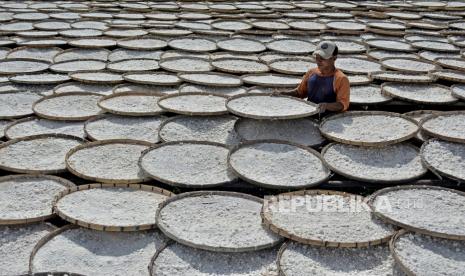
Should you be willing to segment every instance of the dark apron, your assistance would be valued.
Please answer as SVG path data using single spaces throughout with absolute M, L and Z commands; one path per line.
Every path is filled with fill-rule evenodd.
M 333 87 L 334 76 L 323 77 L 316 74 L 313 74 L 307 81 L 307 100 L 317 104 L 322 103 L 331 103 L 336 102 L 336 94 Z

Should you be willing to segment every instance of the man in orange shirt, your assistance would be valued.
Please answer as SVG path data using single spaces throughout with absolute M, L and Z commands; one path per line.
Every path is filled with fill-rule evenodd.
M 335 62 L 337 58 L 338 48 L 333 41 L 323 41 L 318 44 L 317 48 L 313 54 L 317 64 L 317 68 L 310 69 L 304 76 L 299 86 L 295 89 L 282 93 L 284 94 L 294 96 L 301 98 L 305 98 L 309 101 L 319 104 L 320 113 L 324 113 L 325 111 L 338 112 L 346 111 L 349 107 L 350 95 L 350 87 L 348 78 L 344 73 L 335 67 Z

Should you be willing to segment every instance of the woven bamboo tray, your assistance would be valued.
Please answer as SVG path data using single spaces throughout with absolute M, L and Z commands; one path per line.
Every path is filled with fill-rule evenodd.
M 219 40 L 217 43 L 218 48 L 223 49 L 221 50 L 225 51 L 240 53 L 248 53 L 250 54 L 262 52 L 266 50 L 266 46 L 259 40 L 250 38 L 236 37 L 226 38 L 228 39 Z M 235 40 L 239 40 L 246 41 L 250 42 L 250 44 L 246 46 L 239 48 L 229 45 L 228 44 L 229 41 L 233 41 Z
M 411 235 L 415 235 L 411 238 L 415 239 L 422 235 L 402 229 L 395 234 L 389 243 L 390 252 L 394 259 L 396 263 L 396 265 L 400 267 L 405 275 L 412 276 L 420 275 L 412 271 L 411 268 L 412 264 L 409 265 L 403 262 L 401 257 L 397 250 L 396 244 L 402 236 Z M 448 260 L 450 262 L 460 262 L 461 259 L 457 253 L 457 259 L 452 259 L 452 256 L 446 256 L 451 253 L 452 248 L 443 247 L 444 253 L 444 257 L 442 256 L 443 252 L 442 252 L 441 248 L 435 249 L 428 246 L 424 246 L 423 244 L 414 244 L 420 246 L 426 251 L 431 252 L 431 255 L 441 255 L 442 258 L 435 260 L 430 260 L 426 258 L 420 261 L 424 264 L 429 263 L 427 264 L 432 266 L 427 268 L 426 269 L 437 272 L 437 270 L 433 270 L 438 266 L 440 262 L 443 262 L 444 270 L 448 270 L 448 264 L 444 261 Z M 423 238 L 441 240 L 439 239 L 425 236 Z M 460 243 L 456 246 L 458 251 L 463 242 Z M 459 271 L 458 266 L 453 268 L 455 272 Z M 448 241 L 449 244 L 457 243 L 454 241 Z M 430 261 L 437 262 L 431 265 Z M 404 259 L 408 253 L 404 253 Z M 425 271 L 425 266 L 423 267 L 423 271 Z M 423 256 L 420 253 L 419 256 Z M 452 273 L 447 275 L 453 275 Z
M 289 276 L 306 275 L 312 275 L 315 270 L 321 273 L 317 275 L 374 275 L 378 273 L 377 275 L 404 275 L 396 265 L 393 259 L 390 258 L 390 252 L 387 245 L 378 245 L 361 248 L 330 248 L 324 247 L 303 245 L 292 241 L 287 241 L 281 247 L 277 255 L 277 265 L 280 276 Z M 296 264 L 298 267 L 292 266 L 296 260 L 290 256 L 286 256 L 288 250 L 295 250 L 292 255 L 298 258 L 300 262 Z M 304 257 L 309 253 L 313 251 L 308 259 Z M 300 272 L 299 268 L 306 269 Z M 371 255 L 373 254 L 380 254 L 381 256 Z
M 458 84 L 455 84 L 451 86 L 452 94 L 455 97 L 462 100 L 465 100 L 465 92 L 461 92 L 455 91 L 456 89 L 459 90 L 463 90 L 463 86 L 462 86 Z
M 390 187 L 385 188 L 374 193 L 370 196 L 367 202 L 370 207 L 373 211 L 373 214 L 381 219 L 386 222 L 400 227 L 407 230 L 435 237 L 457 240 L 465 240 L 465 236 L 461 235 L 454 235 L 432 231 L 422 228 L 417 227 L 397 221 L 375 210 L 374 206 L 373 206 L 375 198 L 389 192 L 394 191 L 406 190 L 421 189 L 425 189 L 441 191 L 446 191 L 451 193 L 455 193 L 465 198 L 465 192 L 460 191 L 443 187 L 436 186 L 418 185 L 407 185 L 403 186 Z
M 351 116 L 377 115 L 383 115 L 388 116 L 399 117 L 404 119 L 416 125 L 419 125 L 416 121 L 404 115 L 390 112 L 378 111 L 353 111 L 334 115 L 325 118 L 321 121 L 320 126 L 320 130 L 323 136 L 324 136 L 330 140 L 346 144 L 362 146 L 385 146 L 405 141 L 415 136 L 419 130 L 418 127 L 416 131 L 409 134 L 404 137 L 388 140 L 390 141 L 375 142 L 353 141 L 342 138 L 335 137 L 332 135 L 326 133 L 321 129 L 327 121 L 344 117 Z
M 292 142 L 303 145 L 309 147 L 318 148 L 325 143 L 325 139 L 320 135 L 318 128 L 319 125 L 316 120 L 310 119 L 305 118 L 300 120 L 304 120 L 308 121 L 308 123 L 312 124 L 317 131 L 319 135 L 313 134 L 316 136 L 312 139 L 318 140 L 313 143 L 303 143 L 296 141 L 291 141 L 289 138 L 288 140 L 275 138 L 271 138 L 271 140 L 278 140 L 288 142 Z M 241 142 L 254 141 L 256 140 L 250 140 L 244 137 L 245 135 L 241 134 L 242 131 L 240 131 L 242 125 L 247 125 L 248 122 L 251 123 L 255 122 L 258 123 L 262 122 L 268 124 L 269 120 L 265 120 L 261 121 L 261 120 L 248 119 L 240 118 L 235 122 L 234 126 L 234 130 L 240 138 Z M 260 135 L 266 134 L 266 130 L 265 133 L 261 133 Z M 300 119 L 298 119 L 294 121 L 298 121 Z M 283 123 L 286 121 L 282 121 Z
M 145 58 L 132 58 L 134 59 L 120 60 L 107 63 L 106 68 L 107 70 L 118 73 L 135 72 L 139 72 L 150 71 L 159 69 L 159 63 L 157 60 Z
M 84 179 L 100 182 L 106 183 L 121 184 L 129 184 L 143 182 L 149 180 L 149 177 L 147 176 L 135 179 L 111 179 L 100 177 L 89 176 L 79 172 L 69 164 L 69 160 L 72 155 L 77 152 L 81 150 L 87 149 L 104 145 L 118 144 L 139 145 L 144 146 L 148 148 L 154 144 L 142 141 L 125 139 L 112 139 L 110 140 L 106 140 L 90 142 L 76 147 L 72 149 L 66 154 L 65 159 L 66 166 L 69 171 L 73 174 Z
M 350 104 L 367 106 L 370 105 L 375 105 L 384 104 L 392 101 L 392 98 L 383 94 L 380 86 L 372 84 L 367 85 L 361 85 L 355 86 L 351 89 L 351 93 Z M 355 92 L 360 89 L 362 91 L 366 91 L 375 90 L 375 92 Z M 369 93 L 375 97 L 377 97 L 375 100 L 370 98 L 372 97 L 367 94 Z
M 117 84 L 123 82 L 123 77 L 119 74 L 106 71 L 78 71 L 80 72 L 69 73 L 69 77 L 74 80 L 77 81 L 85 83 L 96 84 Z M 99 75 L 100 75 L 100 78 L 96 78 L 92 76 Z
M 49 68 L 50 64 L 49 62 L 41 60 L 24 58 L 16 58 L 12 59 L 6 59 L 0 60 L 0 71 L 0 75 L 10 75 L 14 74 L 35 73 L 44 71 Z M 21 66 L 15 69 L 12 64 L 17 63 L 23 63 L 28 66 Z
M 263 203 L 263 200 L 257 197 L 246 194 L 234 192 L 216 191 L 198 191 L 194 192 L 189 192 L 177 195 L 166 200 L 160 204 L 156 213 L 156 219 L 158 228 L 167 236 L 175 241 L 188 246 L 194 248 L 218 252 L 237 252 L 257 251 L 263 249 L 270 248 L 282 242 L 282 238 L 274 235 L 268 234 L 269 236 L 273 236 L 273 238 L 270 237 L 269 242 L 262 244 L 254 246 L 230 247 L 216 246 L 212 246 L 207 244 L 201 244 L 177 237 L 169 231 L 165 225 L 161 221 L 161 213 L 164 207 L 175 201 L 180 200 L 191 197 L 214 195 L 235 197 L 252 201 L 261 204 Z M 267 232 L 265 229 L 262 230 Z
M 40 73 L 38 74 L 33 74 L 19 75 L 11 76 L 10 75 L 9 80 L 14 83 L 27 84 L 36 84 L 40 85 L 45 84 L 57 84 L 65 82 L 70 80 L 70 78 L 65 74 L 44 73 Z
M 162 85 L 169 86 L 178 85 L 183 82 L 182 81 L 177 75 L 171 73 L 159 72 L 146 72 L 142 73 L 127 73 L 123 74 L 123 79 L 126 81 L 140 84 L 155 85 Z M 157 79 L 153 79 L 151 80 L 147 79 L 143 80 L 139 78 L 144 75 L 149 76 L 154 76 L 159 78 Z
M 100 37 L 98 38 L 83 38 L 75 39 L 68 41 L 68 45 L 75 47 L 84 48 L 107 48 L 112 47 L 117 45 L 117 41 L 115 39 L 108 37 Z M 98 44 L 96 43 L 99 42 Z
M 294 76 L 286 75 L 282 74 L 264 73 L 262 74 L 249 74 L 243 75 L 241 76 L 241 80 L 245 83 L 253 85 L 271 87 L 293 88 L 300 84 L 301 78 Z M 255 77 L 262 77 L 266 79 L 275 78 L 284 78 L 290 80 L 292 80 L 292 82 L 283 83 L 281 80 L 279 82 L 275 80 L 274 82 L 265 82 L 254 80 L 249 79 Z
M 407 230 L 403 229 L 401 229 L 393 236 L 389 242 L 389 246 L 391 254 L 395 260 L 396 264 L 397 265 L 401 268 L 404 273 L 409 276 L 416 276 L 416 274 L 415 274 L 408 269 L 401 261 L 398 255 L 395 251 L 395 243 L 401 236 L 406 234 L 409 233 Z
M 389 185 L 405 183 L 416 180 L 422 176 L 427 172 L 426 167 L 422 173 L 408 178 L 395 180 L 386 180 L 375 178 L 369 178 L 359 177 L 351 174 L 345 171 L 341 170 L 334 166 L 329 163 L 324 157 L 329 148 L 338 144 L 334 143 L 330 143 L 323 148 L 321 152 L 322 159 L 324 164 L 332 171 L 347 178 L 356 180 L 362 182 L 366 182 L 376 184 L 391 184 Z M 413 145 L 409 143 L 405 144 L 411 148 L 416 150 L 418 152 L 418 156 L 420 156 L 419 149 Z
M 380 39 L 376 38 L 374 39 L 369 39 L 364 41 L 364 44 L 370 47 L 391 51 L 411 52 L 415 52 L 417 50 L 416 49 L 406 42 L 402 42 L 398 40 L 394 39 L 384 39 L 386 38 Z M 391 47 L 388 45 L 378 44 L 372 43 L 376 41 L 384 41 L 397 43 L 401 44 L 405 44 L 406 48 L 401 48 Z
M 196 96 L 206 97 L 210 98 L 211 97 L 215 97 L 224 99 L 225 104 L 228 97 L 225 95 L 213 94 L 209 93 L 197 92 L 189 92 L 187 93 L 167 95 L 162 97 L 158 100 L 158 105 L 163 109 L 167 111 L 179 114 L 193 116 L 204 116 L 219 115 L 228 114 L 228 111 L 225 106 L 224 110 L 214 111 L 193 111 L 176 109 L 171 107 L 162 101 L 169 99 L 181 97 Z
M 449 98 L 451 98 L 446 101 L 435 101 L 432 96 L 426 100 L 427 99 L 416 99 L 412 97 L 408 97 L 406 94 L 401 95 L 397 93 L 390 91 L 385 87 L 389 87 L 389 85 L 395 85 L 396 83 L 389 82 L 385 82 L 381 85 L 382 93 L 393 98 L 397 98 L 407 102 L 410 102 L 422 104 L 452 104 L 458 101 L 458 99 L 454 98 L 450 92 Z M 443 90 L 447 90 L 450 91 L 450 87 L 442 85 L 438 84 L 430 84 L 426 85 L 425 83 L 425 89 L 436 87 Z M 397 92 L 401 92 L 403 91 L 399 91 Z
M 424 124 L 428 121 L 437 118 L 441 116 L 456 115 L 464 115 L 465 111 L 449 111 L 447 112 L 443 112 L 431 115 L 421 120 L 419 123 L 421 130 L 429 136 L 431 137 L 435 137 L 444 140 L 459 143 L 465 143 L 465 138 L 460 138 L 448 136 L 443 134 L 432 131 L 424 127 Z
M 85 122 L 83 128 L 85 136 L 89 138 L 90 140 L 94 141 L 112 139 L 124 139 L 137 140 L 144 141 L 152 143 L 157 143 L 161 140 L 158 139 L 158 130 L 160 130 L 161 124 L 158 127 L 156 133 L 152 133 L 157 137 L 153 137 L 153 139 L 145 139 L 141 137 L 135 138 L 121 137 L 117 138 L 115 136 L 124 135 L 119 133 L 113 134 L 115 133 L 109 134 L 103 134 L 103 136 L 108 135 L 113 136 L 116 138 L 107 138 L 103 139 L 102 134 L 95 134 L 95 128 L 91 130 L 91 125 L 99 121 L 106 121 L 114 123 L 110 121 L 113 119 L 117 120 L 120 119 L 124 120 L 125 119 L 129 119 L 127 120 L 133 119 L 137 120 L 140 118 L 134 117 L 129 117 L 117 115 L 105 114 L 101 114 L 91 118 Z M 147 117 L 143 117 L 148 120 L 153 119 L 158 119 L 160 122 L 163 122 L 168 118 L 164 116 L 154 116 L 153 118 Z M 101 126 L 100 127 L 107 129 L 105 127 Z M 131 137 L 135 137 L 132 134 Z
M 164 177 L 161 177 L 149 172 L 149 170 L 142 164 L 144 156 L 151 151 L 163 147 L 173 145 L 193 144 L 196 145 L 207 145 L 219 147 L 224 148 L 230 150 L 226 145 L 220 143 L 205 141 L 200 141 L 186 140 L 184 141 L 174 141 L 162 143 L 163 144 L 152 145 L 152 147 L 142 152 L 141 156 L 138 162 L 141 169 L 148 175 L 152 178 L 163 183 L 176 187 L 193 188 L 203 188 L 219 186 L 226 184 L 233 183 L 237 181 L 237 176 L 231 176 L 229 180 L 215 183 L 201 184 L 194 184 L 190 183 L 188 184 L 177 181 L 173 181 Z
M 30 134 L 26 135 L 22 135 L 19 137 L 18 136 L 14 137 L 11 135 L 10 130 L 11 129 L 18 125 L 29 122 L 34 121 L 38 121 L 42 120 L 42 119 L 37 117 L 31 116 L 32 117 L 27 117 L 13 121 L 4 127 L 4 133 L 5 137 L 9 140 L 24 137 L 31 136 Z M 86 134 L 85 136 L 84 130 L 82 134 L 83 135 L 74 135 L 70 133 L 63 133 L 61 134 L 66 134 L 74 136 L 85 139 Z M 81 124 L 78 122 L 72 121 L 66 122 L 68 121 L 60 121 L 57 123 L 63 123 L 63 124 L 67 123 L 76 124 Z M 44 132 L 39 134 L 57 134 L 59 133 L 55 131 L 51 131 L 49 132 Z M 0 134 L 2 134 L 1 129 L 0 130 Z M 43 120 L 47 121 L 47 119 L 43 119 Z M 31 134 L 34 135 L 38 135 L 36 134 Z M 51 122 L 53 121 L 48 121 Z
M 26 46 L 22 46 L 9 50 L 6 56 L 6 58 L 10 59 L 11 58 L 27 58 L 34 59 L 40 61 L 52 62 L 53 60 L 53 56 L 54 56 L 62 52 L 62 49 L 58 47 L 36 47 Z M 22 57 L 20 53 L 23 52 L 24 50 L 24 53 Z M 42 50 L 42 53 L 39 52 Z M 5 48 L 3 49 L 7 49 L 9 48 Z M 35 56 L 38 55 L 40 56 Z
M 59 73 L 71 73 L 85 71 L 99 71 L 105 69 L 106 65 L 106 62 L 101 60 L 87 59 L 76 59 L 74 60 L 68 61 L 56 62 L 51 65 L 50 66 L 50 70 Z M 93 66 L 89 67 L 90 63 L 94 63 Z M 66 65 L 70 66 L 68 67 L 70 68 L 66 69 Z M 65 68 L 59 66 L 62 66 L 65 65 Z M 78 68 L 82 66 L 85 66 L 81 68 Z
M 415 83 L 430 83 L 435 82 L 438 78 L 438 77 L 431 74 L 426 74 L 412 73 L 396 71 L 376 71 L 378 72 L 373 72 L 369 74 L 371 78 L 386 81 L 396 82 Z M 397 75 L 402 76 L 402 78 L 398 78 L 393 76 L 388 76 L 389 72 L 393 75 Z M 412 78 L 409 79 L 410 75 Z
M 313 115 L 319 112 L 316 104 L 297 98 L 289 96 L 273 96 L 269 94 L 259 93 L 248 93 L 243 95 L 238 95 L 230 97 L 226 102 L 226 108 L 232 113 L 239 116 L 244 117 L 255 119 L 294 119 L 306 117 Z M 230 107 L 230 102 L 231 102 L 237 99 L 243 98 L 246 97 L 276 97 L 288 99 L 292 99 L 294 101 L 309 105 L 309 106 L 315 109 L 301 114 L 288 115 L 284 116 L 267 116 L 261 115 L 247 114 L 241 111 L 235 110 Z
M 34 113 L 40 117 L 52 120 L 63 120 L 84 121 L 94 116 L 99 114 L 101 112 L 96 112 L 92 114 L 88 115 L 80 116 L 66 117 L 68 116 L 58 116 L 47 114 L 37 111 L 37 105 L 49 99 L 53 99 L 62 97 L 77 96 L 96 96 L 101 97 L 102 95 L 96 93 L 86 92 L 72 92 L 70 93 L 62 94 L 58 94 L 44 97 L 34 103 L 32 106 Z
M 306 73 L 310 68 L 315 67 L 316 67 L 316 63 L 310 60 L 303 60 L 300 58 L 282 58 L 278 59 L 274 59 L 272 62 L 267 62 L 267 64 L 272 70 L 277 72 L 279 73 L 297 75 L 302 75 Z M 305 68 L 302 68 L 302 70 L 299 68 L 292 70 L 291 68 L 291 70 L 280 68 L 275 65 L 275 63 L 279 63 L 280 62 L 299 62 L 306 63 L 306 64 Z
M 160 67 L 165 70 L 177 73 L 191 73 L 208 72 L 213 69 L 208 59 L 193 57 L 179 56 L 177 57 L 162 58 L 160 61 Z M 166 65 L 171 62 L 175 62 L 181 60 L 190 60 L 190 66 L 184 65 L 183 64 L 172 66 Z
M 269 201 L 264 203 L 261 213 L 264 225 L 274 232 L 282 236 L 297 242 L 310 245 L 317 246 L 329 247 L 352 248 L 368 247 L 369 246 L 377 245 L 388 242 L 395 232 L 392 228 L 392 232 L 388 235 L 379 239 L 373 239 L 369 241 L 351 242 L 331 241 L 327 241 L 316 239 L 299 237 L 284 229 L 278 227 L 273 224 L 272 219 L 267 208 L 271 204 L 275 202 L 279 202 L 280 198 L 285 199 L 290 199 L 294 196 L 304 196 L 308 195 L 312 196 L 325 195 L 333 195 L 345 197 L 350 197 L 355 195 L 343 192 L 326 190 L 300 190 L 302 191 L 291 192 L 278 195 L 267 200 Z M 366 198 L 362 201 L 365 202 Z
M 7 142 L 0 144 L 0 149 L 4 148 L 8 146 L 22 141 L 26 141 L 44 138 L 61 138 L 74 140 L 79 142 L 83 144 L 87 142 L 87 140 L 73 136 L 62 134 L 40 134 L 42 135 L 37 135 L 20 138 L 11 140 Z M 66 170 L 65 168 L 61 169 L 56 169 L 50 170 L 52 169 L 42 170 L 32 170 L 28 169 L 14 168 L 7 166 L 0 165 L 0 169 L 14 172 L 18 173 L 31 174 L 55 174 L 65 172 Z
M 357 75 L 347 75 L 350 84 L 353 85 L 360 85 L 371 84 L 373 80 L 371 76 L 369 75 L 359 74 Z
M 210 86 L 227 87 L 238 87 L 242 85 L 243 84 L 243 80 L 237 76 L 235 75 L 222 73 L 212 72 L 206 72 L 202 73 L 178 73 L 178 78 L 186 82 L 197 84 Z M 192 75 L 214 76 L 221 77 L 230 79 L 226 82 L 221 82 L 212 80 L 212 81 L 199 80 L 199 79 Z
M 440 70 L 434 70 L 428 73 L 431 75 L 436 77 L 437 78 L 451 81 L 461 83 L 465 83 L 465 73 L 460 71 L 444 69 Z
M 174 196 L 174 194 L 167 190 L 153 186 L 138 184 L 106 184 L 97 183 L 91 184 L 82 185 L 70 188 L 56 196 L 53 203 L 53 208 L 54 212 L 63 219 L 73 224 L 83 227 L 101 231 L 121 232 L 132 231 L 141 231 L 156 228 L 156 224 L 148 224 L 125 226 L 113 226 L 94 223 L 88 222 L 81 220 L 73 218 L 61 211 L 57 208 L 57 204 L 60 199 L 72 193 L 80 191 L 92 189 L 119 188 L 126 188 L 150 192 L 166 196 L 168 198 Z
M 269 70 L 268 66 L 258 61 L 247 58 L 240 57 L 236 58 L 237 57 L 233 58 L 225 57 L 227 58 L 219 58 L 210 61 L 212 68 L 216 69 L 216 70 L 228 73 L 237 74 L 263 73 L 268 72 Z M 254 69 L 244 68 L 245 67 L 239 68 L 239 66 L 230 66 L 230 67 L 223 65 L 222 67 L 221 62 L 225 62 L 227 63 L 228 61 L 232 62 L 236 61 L 245 63 L 249 63 L 249 65 L 252 65 L 256 67 Z
M 74 229 L 78 229 L 80 227 L 72 224 L 68 224 L 60 228 L 58 228 L 39 240 L 39 241 L 35 246 L 32 252 L 31 253 L 29 260 L 29 275 L 35 275 L 37 274 L 33 272 L 33 261 L 35 256 L 40 248 L 44 246 L 47 242 L 51 240 L 55 237 L 64 232 L 68 230 Z
M 438 57 L 434 59 L 434 62 L 441 66 L 445 68 L 449 68 L 454 70 L 465 71 L 465 66 L 456 65 L 448 63 L 448 61 L 457 61 L 462 63 L 462 65 L 465 65 L 465 63 L 464 59 L 460 58 L 450 57 Z
M 110 113 L 127 116 L 153 116 L 162 114 L 164 111 L 160 109 L 159 110 L 157 105 L 153 111 L 140 112 L 132 111 L 124 111 L 113 109 L 107 106 L 105 106 L 104 101 L 114 99 L 112 98 L 125 97 L 137 96 L 146 97 L 152 97 L 157 98 L 157 102 L 159 97 L 157 94 L 144 92 L 123 92 L 121 93 L 113 94 L 106 96 L 102 97 L 97 104 L 101 108 L 105 111 Z
M 370 32 L 375 34 L 391 36 L 398 37 L 402 37 L 405 35 L 405 31 L 404 31 L 384 30 L 384 29 L 369 27 L 367 25 L 366 32 Z
M 386 68 L 403 72 L 418 73 L 425 73 L 441 69 L 441 67 L 436 64 L 436 63 L 424 60 L 420 60 L 415 58 L 382 58 L 381 61 L 382 66 L 386 67 Z M 423 70 L 415 70 L 398 67 L 387 64 L 386 63 L 391 60 L 395 60 L 396 59 L 400 60 L 398 59 L 404 60 L 404 62 L 408 64 L 409 61 L 414 62 L 427 64 L 431 66 L 432 67 L 431 69 Z
M 346 60 L 346 64 L 340 64 L 341 60 L 343 60 L 343 58 L 339 57 L 339 63 L 338 65 L 336 61 L 336 67 L 337 67 L 342 71 L 346 73 L 353 74 L 368 74 L 372 72 L 382 70 L 382 66 L 378 61 L 366 58 L 354 57 L 348 57 L 345 59 L 352 59 L 352 63 L 356 60 L 357 60 L 364 63 L 358 65 L 362 66 L 370 64 L 372 68 L 367 68 L 355 69 L 360 67 L 353 66 L 350 68 L 345 67 L 344 65 L 348 65 Z
M 234 173 L 247 182 L 261 187 L 273 189 L 296 189 L 313 187 L 317 186 L 322 183 L 326 182 L 331 176 L 331 171 L 324 167 L 325 162 L 319 153 L 315 150 L 309 147 L 305 146 L 295 143 L 286 141 L 278 140 L 266 139 L 268 140 L 261 140 L 249 141 L 243 142 L 238 145 L 234 146 L 230 151 L 227 158 L 228 166 Z M 293 146 L 306 151 L 313 155 L 315 157 L 320 160 L 325 170 L 326 169 L 325 177 L 322 178 L 312 183 L 306 183 L 305 185 L 297 186 L 290 186 L 285 184 L 281 185 L 277 185 L 263 182 L 252 179 L 240 172 L 231 165 L 231 156 L 237 151 L 244 147 L 263 143 L 272 143 L 288 145 Z
M 465 180 L 465 178 L 463 179 L 444 171 L 434 167 L 428 162 L 424 156 L 424 152 L 426 148 L 431 142 L 442 141 L 436 138 L 433 138 L 428 140 L 423 143 L 420 149 L 421 156 L 423 164 L 440 179 L 442 180 L 444 178 L 441 176 L 445 176 L 460 183 Z
M 202 38 L 203 37 L 193 36 L 186 36 L 188 37 L 178 38 L 174 38 L 167 41 L 169 47 L 173 48 L 174 49 L 198 53 L 209 52 L 217 50 L 216 42 L 214 40 Z M 209 42 L 210 46 L 199 49 L 194 48 L 187 46 L 194 42 L 185 41 L 182 47 L 179 45 L 177 45 L 174 43 L 180 40 L 187 40 L 185 39 L 192 40 L 201 40 L 207 42 Z
M 39 175 L 21 174 L 19 175 L 12 175 L 0 177 L 0 183 L 11 180 L 34 179 L 40 178 L 43 179 L 51 180 L 60 184 L 66 188 L 70 189 L 76 187 L 76 185 L 70 181 L 66 179 L 60 177 L 47 175 Z M 10 219 L 6 220 L 4 219 L 0 219 L 0 225 L 9 225 L 24 224 L 28 224 L 47 220 L 54 217 L 56 215 L 51 212 L 49 213 L 51 214 L 32 218 L 16 219 Z
M 143 36 L 139 38 L 138 37 L 134 38 L 132 37 L 128 38 L 124 38 L 117 41 L 117 45 L 122 48 L 130 49 L 135 50 L 155 50 L 162 49 L 169 45 L 167 43 L 165 40 L 154 37 L 147 36 Z M 145 40 L 154 40 L 158 41 L 159 45 L 143 46 L 137 46 L 137 44 L 143 44 L 141 43 Z M 138 41 L 140 42 L 136 43 L 134 43 Z M 131 42 L 133 43 L 128 43 Z
M 83 59 L 88 56 L 84 54 L 79 55 L 78 53 L 81 51 L 81 53 L 89 53 L 90 51 L 94 51 L 97 53 L 101 53 L 101 55 L 91 55 L 92 60 L 98 60 L 107 61 L 108 57 L 108 56 L 111 52 L 109 50 L 105 49 L 94 49 L 96 50 L 88 49 L 72 48 L 70 49 L 62 50 L 53 57 L 53 62 L 58 62 L 69 61 L 79 59 Z M 79 57 L 73 58 L 64 58 L 61 56 L 65 56 L 69 53 L 74 53 Z

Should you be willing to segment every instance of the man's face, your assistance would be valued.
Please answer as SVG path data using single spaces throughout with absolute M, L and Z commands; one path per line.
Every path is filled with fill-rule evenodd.
M 335 63 L 336 57 L 334 56 L 328 59 L 324 59 L 319 55 L 317 54 L 315 58 L 317 65 L 320 70 L 324 70 L 333 68 Z

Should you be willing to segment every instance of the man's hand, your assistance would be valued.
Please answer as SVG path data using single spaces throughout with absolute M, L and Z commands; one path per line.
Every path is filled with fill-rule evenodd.
M 334 102 L 330 103 L 320 103 L 318 106 L 321 114 L 322 113 L 326 111 L 339 112 L 343 110 L 344 108 L 344 106 L 339 102 Z
M 283 93 L 287 90 L 279 89 L 274 89 L 272 93 L 270 94 L 273 96 L 280 96 L 284 95 Z
M 297 89 L 298 88 L 290 89 L 278 89 L 280 88 L 276 89 L 272 92 L 272 95 L 290 96 L 296 97 L 298 96 Z
M 326 103 L 320 103 L 318 106 L 319 113 L 324 113 L 326 111 L 327 107 L 328 104 Z

